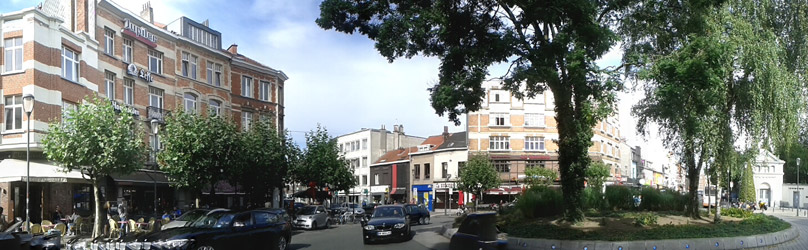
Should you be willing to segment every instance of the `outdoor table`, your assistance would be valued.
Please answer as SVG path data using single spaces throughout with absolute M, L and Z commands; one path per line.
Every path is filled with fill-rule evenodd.
M 55 225 L 41 225 L 41 226 L 43 230 L 44 231 L 48 231 L 44 229 L 50 229 L 55 227 Z

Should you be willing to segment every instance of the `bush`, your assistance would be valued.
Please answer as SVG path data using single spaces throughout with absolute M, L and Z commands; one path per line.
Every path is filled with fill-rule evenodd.
M 614 186 L 607 186 L 605 192 L 605 196 L 608 203 L 611 209 L 628 210 L 634 209 L 634 202 L 633 197 L 636 193 L 627 186 Z
M 582 193 L 583 197 L 583 201 L 584 209 L 594 209 L 599 210 L 605 207 L 605 202 L 602 194 L 593 188 L 585 188 Z
M 667 190 L 662 191 L 651 188 L 643 188 L 641 192 L 641 202 L 640 207 L 642 210 L 655 211 L 684 211 L 687 200 L 686 196 L 675 191 Z
M 722 209 L 721 211 L 721 215 L 726 216 L 728 216 L 738 218 L 748 218 L 752 216 L 753 212 L 748 210 L 737 208 L 731 208 L 727 209 Z
M 520 196 L 516 206 L 526 218 L 549 217 L 560 215 L 563 211 L 563 196 L 559 191 L 545 186 L 537 186 L 529 189 L 523 194 Z
M 657 225 L 657 221 L 658 217 L 659 216 L 654 213 L 640 213 L 636 218 L 634 224 L 637 226 L 648 226 Z

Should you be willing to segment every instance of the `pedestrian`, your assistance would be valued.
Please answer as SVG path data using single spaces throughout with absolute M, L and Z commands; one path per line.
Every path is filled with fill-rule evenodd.
M 169 211 L 164 211 L 164 214 L 162 215 L 162 219 L 169 219 L 170 221 L 171 217 L 171 213 L 170 215 Z
M 52 214 L 52 222 L 54 223 L 58 223 L 62 218 L 63 217 L 59 206 L 58 204 L 55 208 L 55 210 Z
M 0 206 L 0 232 L 4 231 L 4 230 L 8 227 L 7 222 L 5 218 L 4 212 L 4 208 Z
M 182 214 L 182 212 L 179 208 L 175 206 L 174 209 L 174 214 L 175 218 L 179 218 Z
M 79 216 L 77 215 L 75 207 L 74 207 L 72 211 L 72 214 L 68 216 L 67 231 L 70 234 L 74 234 L 71 230 L 75 223 L 75 220 L 79 218 Z
M 117 207 L 120 219 L 119 220 L 123 222 L 126 222 L 128 214 L 126 213 L 128 212 L 126 206 L 125 202 L 121 202 Z M 119 223 L 121 224 L 121 231 L 119 235 L 119 238 L 123 238 L 126 232 L 127 226 L 126 228 L 126 223 Z

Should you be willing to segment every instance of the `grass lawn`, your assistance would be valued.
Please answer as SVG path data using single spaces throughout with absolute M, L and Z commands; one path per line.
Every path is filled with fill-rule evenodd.
M 508 219 L 509 215 L 501 216 L 499 227 L 510 236 L 526 238 L 537 238 L 567 240 L 593 240 L 622 241 L 664 239 L 705 238 L 743 236 L 756 235 L 789 229 L 791 225 L 775 217 L 757 214 L 745 219 L 741 219 L 723 216 L 724 222 L 714 225 L 711 218 L 696 220 L 674 213 L 647 212 L 643 213 L 631 212 L 615 212 L 607 214 L 589 214 L 584 222 L 573 224 L 562 222 L 559 218 L 545 219 Z M 656 215 L 657 224 L 641 226 L 636 225 L 637 217 L 646 216 L 650 214 Z

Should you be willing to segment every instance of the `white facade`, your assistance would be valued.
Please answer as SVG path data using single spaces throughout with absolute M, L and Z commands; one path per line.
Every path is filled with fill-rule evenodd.
M 794 204 L 800 204 L 800 208 L 808 209 L 808 185 L 803 184 L 798 187 L 796 184 L 790 183 L 788 184 L 783 184 L 783 190 L 781 200 L 777 205 L 783 207 L 795 207 Z
M 785 162 L 781 160 L 771 153 L 765 150 L 761 150 L 756 159 L 753 167 L 754 179 L 756 194 L 756 200 L 759 202 L 764 202 L 770 206 L 773 204 L 779 205 L 782 197 L 783 197 L 783 166 Z
M 365 129 L 337 137 L 338 146 L 343 154 L 344 158 L 349 162 L 349 166 L 353 169 L 354 175 L 358 181 L 358 185 L 350 190 L 350 196 L 359 197 L 363 197 L 366 189 L 370 192 L 370 171 L 369 166 L 385 153 L 389 150 L 393 150 L 402 147 L 409 147 L 418 145 L 423 142 L 426 138 L 404 135 L 402 126 L 396 125 L 393 131 L 388 131 L 382 127 L 382 129 Z M 356 202 L 361 202 L 362 198 L 352 198 Z M 340 196 L 346 195 L 341 193 Z

